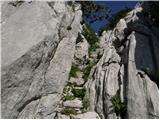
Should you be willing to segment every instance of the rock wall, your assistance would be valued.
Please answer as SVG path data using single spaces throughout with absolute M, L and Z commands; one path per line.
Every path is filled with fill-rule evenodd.
M 158 2 L 142 2 L 137 5 L 132 11 L 128 13 L 126 17 L 120 20 L 116 26 L 112 31 L 105 31 L 100 38 L 100 44 L 104 51 L 103 55 L 97 64 L 92 70 L 90 74 L 91 78 L 86 85 L 86 87 L 88 90 L 88 95 L 90 99 L 90 110 L 95 111 L 103 118 L 137 118 L 141 119 L 150 118 L 159 118 L 159 95 L 158 84 L 159 78 L 158 72 L 159 60 L 158 56 L 159 50 L 159 36 L 158 34 L 159 28 L 156 21 L 157 19 L 155 12 L 158 7 Z M 117 104 L 113 103 L 113 99 L 115 99 L 115 96 L 119 96 L 120 100 L 119 102 L 117 97 Z M 127 103 L 124 111 L 122 104 Z
M 159 31 L 158 22 L 159 18 L 156 12 L 159 7 L 158 2 L 139 2 L 133 10 L 128 13 L 126 17 L 121 19 L 113 30 L 104 31 L 99 38 L 99 43 L 95 43 L 101 47 L 93 51 L 89 51 L 90 44 L 82 33 L 84 25 L 80 24 L 82 14 L 81 7 L 78 3 L 69 1 L 67 2 L 43 2 L 30 1 L 26 2 L 2 2 L 2 18 L 1 22 L 2 30 L 2 65 L 1 84 L 2 88 L 1 99 L 1 112 L 2 118 L 38 118 L 43 119 L 48 118 L 57 118 L 61 119 L 66 118 L 89 119 L 104 118 L 138 118 L 142 119 L 149 118 L 159 118 L 159 91 L 158 87 L 159 81 L 159 58 L 158 54 L 159 46 Z M 89 71 L 90 73 L 88 78 Z
M 66 2 L 39 2 L 34 1 L 30 2 L 23 2 L 22 4 L 15 6 L 6 2 L 2 3 L 2 66 L 2 106 L 2 118 L 54 118 L 56 111 L 58 105 L 60 100 L 63 89 L 67 81 L 73 58 L 75 49 L 75 44 L 78 34 L 81 30 L 80 23 L 82 12 L 79 4 L 70 5 Z

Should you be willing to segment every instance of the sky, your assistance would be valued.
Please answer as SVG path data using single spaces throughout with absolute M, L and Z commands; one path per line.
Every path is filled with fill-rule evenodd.
M 111 11 L 110 15 L 117 12 L 122 9 L 126 7 L 133 8 L 134 8 L 134 7 L 137 3 L 139 1 L 98 1 L 96 2 L 101 2 L 111 9 Z M 91 24 L 91 25 L 93 28 L 94 29 L 98 32 L 98 31 L 100 27 L 101 26 L 106 24 L 107 22 L 107 20 L 102 20 L 104 21 L 99 21 Z

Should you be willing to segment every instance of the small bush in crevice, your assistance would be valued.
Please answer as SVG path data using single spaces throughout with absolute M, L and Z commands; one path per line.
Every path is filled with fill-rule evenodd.
M 83 19 L 80 21 L 81 26 L 82 25 L 85 23 Z
M 73 27 L 69 26 L 68 25 L 67 30 L 71 30 L 72 28 Z
M 70 71 L 69 78 L 70 80 L 70 77 L 76 77 L 77 78 L 78 77 L 76 72 L 80 71 L 80 67 L 79 69 L 78 65 L 74 64 L 73 63 Z
M 62 108 L 61 114 L 70 115 L 71 114 L 76 115 L 77 113 L 77 111 L 73 108 L 64 108 L 63 110 Z
M 120 117 L 124 118 L 127 110 L 127 103 L 125 102 L 122 103 L 119 95 L 116 94 L 116 95 L 111 98 L 111 101 L 113 105 L 117 116 L 122 116 Z
M 93 67 L 96 63 L 92 62 L 88 62 L 90 63 L 83 69 L 82 70 L 83 74 L 83 78 L 85 81 L 86 83 L 90 74 L 90 72 Z
M 92 52 L 96 51 L 97 48 L 99 48 L 99 45 L 96 43 L 91 46 L 89 48 L 88 53 L 90 57 L 92 53 Z
M 84 97 L 86 92 L 85 88 L 81 89 L 77 89 L 73 88 L 72 90 L 72 94 L 73 93 L 75 97 L 79 97 L 79 98 L 83 99 L 83 97 Z
M 65 101 L 70 100 L 74 100 L 76 98 L 73 96 L 66 95 L 68 96 L 64 96 L 63 100 Z

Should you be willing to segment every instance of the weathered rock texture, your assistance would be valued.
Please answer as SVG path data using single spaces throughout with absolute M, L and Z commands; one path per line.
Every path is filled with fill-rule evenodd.
M 7 2 L 2 3 L 2 52 L 2 63 L 3 67 L 2 72 L 2 118 L 54 118 L 57 106 L 60 100 L 63 89 L 68 78 L 69 72 L 70 70 L 75 49 L 75 44 L 78 34 L 80 31 L 80 21 L 82 13 L 79 4 L 74 4 L 71 6 L 66 2 L 25 2 L 18 6 L 17 7 L 13 6 Z M 67 28 L 69 25 L 71 28 L 69 31 Z
M 156 21 L 158 16 L 154 15 L 158 8 L 158 2 L 144 2 L 138 4 L 132 11 L 128 13 L 126 17 L 120 20 L 116 26 L 112 31 L 103 32 L 100 43 L 101 47 L 104 49 L 104 53 L 102 57 L 97 64 L 92 70 L 90 74 L 91 78 L 86 85 L 86 87 L 88 90 L 88 95 L 90 99 L 90 110 L 95 111 L 100 114 L 102 118 L 138 118 L 142 119 L 149 118 L 159 118 L 159 105 L 158 74 L 159 58 L 158 60 L 159 37 L 158 33 L 159 29 Z M 116 115 L 115 108 L 111 100 L 115 95 L 119 95 L 122 102 L 127 102 L 127 110 L 125 114 L 121 115 Z
M 78 38 L 77 39 L 75 49 L 75 53 L 74 58 L 76 62 L 83 65 L 84 64 L 85 64 L 88 58 L 88 51 L 89 45 L 87 41 L 82 34 L 79 34 Z
M 33 1 L 31 2 L 23 2 L 17 5 L 6 2 L 2 2 L 2 18 L 1 22 L 2 28 L 2 76 L 1 111 L 2 118 L 53 118 L 75 118 L 79 119 L 84 118 L 124 118 L 159 118 L 159 94 L 158 85 L 159 77 L 158 73 L 159 69 L 159 58 L 158 54 L 159 44 L 159 30 L 157 22 L 158 18 L 156 12 L 159 6 L 156 2 L 143 2 L 138 4 L 132 11 L 128 13 L 126 17 L 121 19 L 113 30 L 105 31 L 103 32 L 99 42 L 100 48 L 92 55 L 92 60 L 98 62 L 92 69 L 88 81 L 84 80 L 82 72 L 76 79 L 72 75 L 69 81 L 68 81 L 70 69 L 73 63 L 79 64 L 81 70 L 87 63 L 90 59 L 88 53 L 89 44 L 85 38 L 81 35 L 82 29 L 80 22 L 82 14 L 81 8 L 79 4 L 74 2 L 39 2 Z M 72 91 L 71 91 L 73 85 L 75 89 L 84 89 L 85 85 L 87 92 L 85 96 L 86 100 L 89 99 L 89 109 L 84 103 L 84 99 L 74 98 Z M 121 114 L 117 113 L 112 100 L 115 95 L 119 96 L 122 103 L 127 103 L 127 110 Z M 75 108 L 76 114 L 69 115 L 63 114 L 62 109 L 64 108 Z M 67 97 L 67 95 L 72 98 L 63 101 L 63 96 Z M 65 94 L 65 88 L 70 88 Z M 99 60 L 98 54 L 103 55 Z M 74 85 L 78 85 L 80 87 L 75 87 Z

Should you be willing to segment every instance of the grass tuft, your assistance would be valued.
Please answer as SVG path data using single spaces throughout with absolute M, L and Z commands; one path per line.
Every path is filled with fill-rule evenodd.
M 77 78 L 78 76 L 77 77 L 77 72 L 81 71 L 79 70 L 81 69 L 77 66 L 79 65 L 72 64 L 71 71 L 70 69 L 69 80 L 71 76 L 72 77 L 73 77 Z
M 77 113 L 77 111 L 73 108 L 64 108 L 61 112 L 62 114 L 69 115 L 71 114 L 76 115 Z

